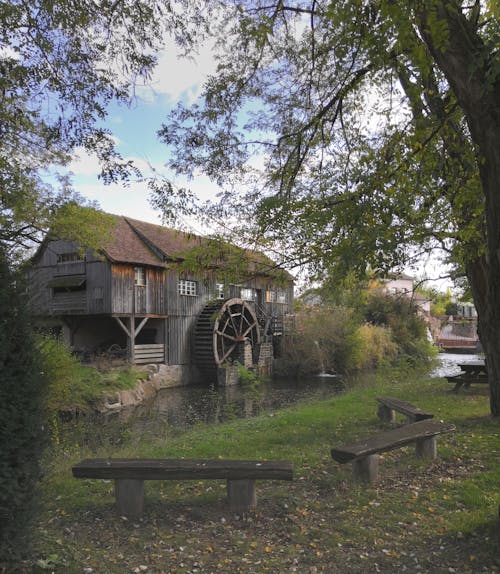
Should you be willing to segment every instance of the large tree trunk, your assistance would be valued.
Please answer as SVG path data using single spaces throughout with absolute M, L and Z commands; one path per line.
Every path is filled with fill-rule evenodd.
M 486 257 L 482 257 L 467 265 L 467 274 L 472 291 L 475 304 L 478 314 L 478 332 L 486 357 L 488 373 L 490 394 L 490 408 L 493 416 L 500 417 L 500 283 L 494 281 L 499 277 L 498 269 L 492 272 Z M 494 258 L 496 267 L 499 267 L 498 259 Z
M 476 260 L 465 263 L 478 315 L 481 341 L 486 352 L 490 390 L 491 413 L 495 416 L 500 416 L 500 76 L 498 72 L 498 55 L 486 47 L 479 34 L 476 21 L 467 19 L 461 10 L 459 3 L 453 0 L 425 0 L 418 5 L 417 15 L 420 31 L 429 50 L 451 86 L 465 115 L 476 150 L 482 190 L 485 202 L 486 253 Z M 448 38 L 444 46 L 442 38 L 435 38 L 427 21 L 430 13 L 447 24 Z

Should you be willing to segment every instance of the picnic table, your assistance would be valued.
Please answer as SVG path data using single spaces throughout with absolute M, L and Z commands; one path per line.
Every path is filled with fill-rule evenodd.
M 484 360 L 483 361 L 479 360 L 480 361 L 469 361 L 457 364 L 465 374 L 473 376 L 483 374 L 487 375 L 487 371 L 486 364 Z
M 446 377 L 449 383 L 455 383 L 454 391 L 458 391 L 463 386 L 467 388 L 474 383 L 488 383 L 488 377 L 486 364 L 484 360 L 477 361 L 466 361 L 457 365 L 462 369 L 460 373 L 456 375 Z

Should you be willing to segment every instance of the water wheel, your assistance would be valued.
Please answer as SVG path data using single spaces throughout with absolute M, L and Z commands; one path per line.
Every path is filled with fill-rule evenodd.
M 247 302 L 237 297 L 226 301 L 220 301 L 207 305 L 199 315 L 195 328 L 195 360 L 199 368 L 206 374 L 212 374 L 225 363 L 236 360 L 244 363 L 243 350 L 246 345 L 250 345 L 254 358 L 260 342 L 260 333 L 258 321 L 255 312 Z

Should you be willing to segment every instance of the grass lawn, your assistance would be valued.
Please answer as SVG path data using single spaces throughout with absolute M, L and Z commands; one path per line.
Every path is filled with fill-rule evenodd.
M 117 574 L 134 573 L 289 573 L 312 574 L 324 571 L 331 574 L 425 572 L 434 574 L 500 572 L 500 540 L 497 517 L 500 500 L 500 421 L 489 418 L 487 388 L 473 388 L 454 394 L 444 379 L 421 379 L 354 389 L 344 395 L 319 402 L 303 404 L 275 413 L 214 426 L 199 425 L 182 434 L 166 428 L 162 436 L 130 436 L 119 446 L 105 445 L 100 452 L 90 452 L 83 447 L 68 444 L 55 446 L 45 462 L 45 477 L 40 488 L 40 509 L 34 531 L 34 572 Z M 71 465 L 88 456 L 110 456 L 118 457 L 235 458 L 292 460 L 296 466 L 294 482 L 264 481 L 257 483 L 258 506 L 255 513 L 243 516 L 230 513 L 225 504 L 225 481 L 192 482 L 154 481 L 146 482 L 146 510 L 142 520 L 130 521 L 115 515 L 112 482 L 72 479 Z M 330 458 L 331 447 L 389 427 L 377 419 L 375 397 L 381 394 L 399 397 L 435 414 L 435 418 L 455 423 L 457 431 L 438 438 L 438 460 L 427 463 L 415 458 L 412 447 L 396 450 L 381 457 L 379 482 L 371 487 L 353 483 L 350 465 L 339 465 Z

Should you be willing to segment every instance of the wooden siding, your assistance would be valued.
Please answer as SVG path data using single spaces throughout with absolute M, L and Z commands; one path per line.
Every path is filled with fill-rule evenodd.
M 51 310 L 55 314 L 82 314 L 86 313 L 87 307 L 86 291 L 76 291 L 78 292 L 59 293 L 55 293 L 52 298 Z
M 169 355 L 168 359 L 170 365 L 186 365 L 193 361 L 191 360 L 192 346 L 192 334 L 196 320 L 196 316 L 190 316 L 186 317 L 179 316 L 175 317 L 169 317 L 167 321 L 168 337 L 168 351 Z
M 118 315 L 122 314 L 127 315 L 135 314 L 140 315 L 165 315 L 165 271 L 161 269 L 146 268 L 146 286 L 135 286 L 135 279 L 134 266 L 124 265 L 112 265 L 111 272 L 112 279 L 111 284 L 112 313 Z

